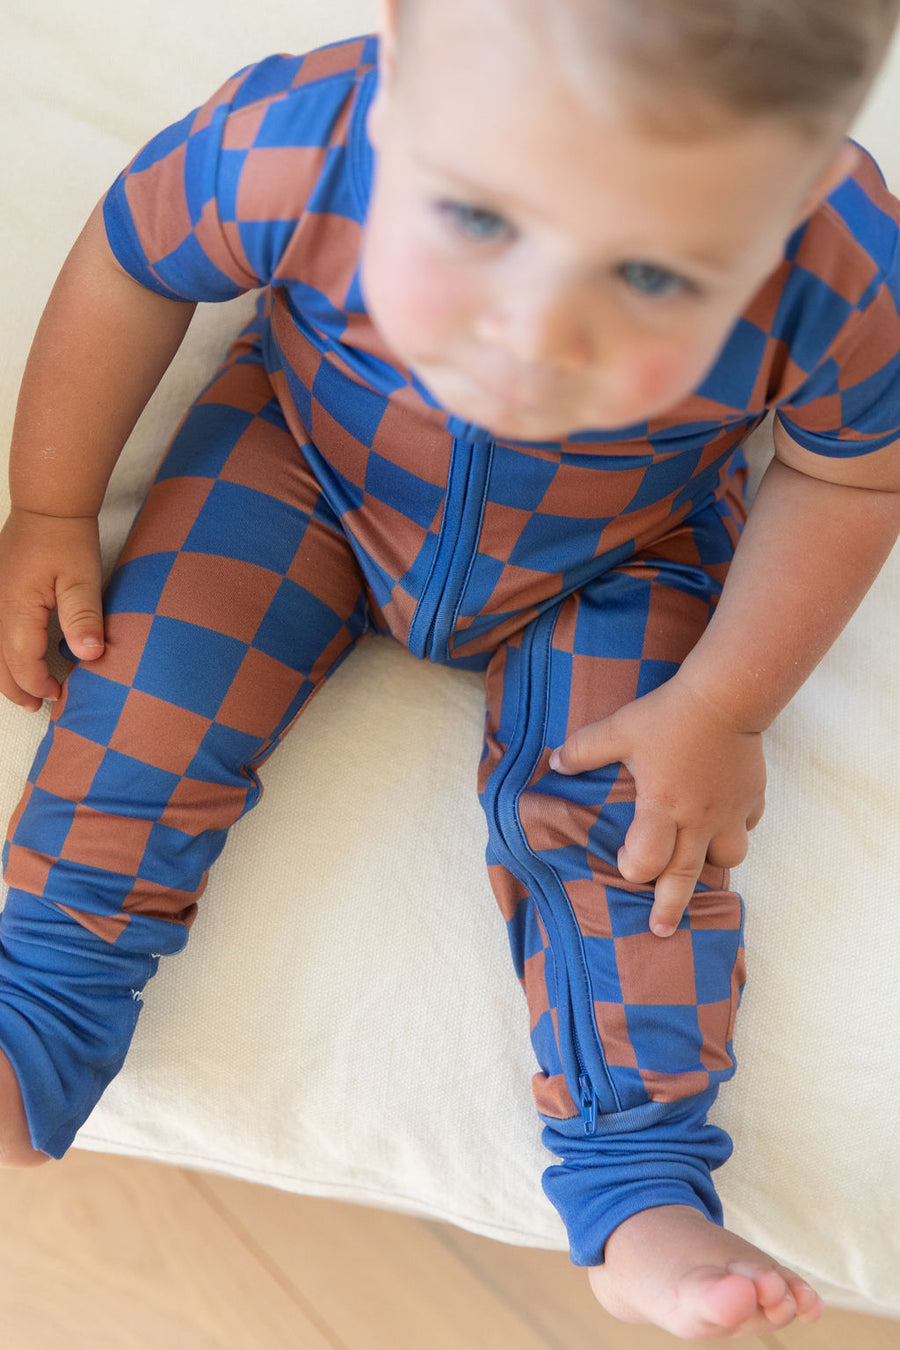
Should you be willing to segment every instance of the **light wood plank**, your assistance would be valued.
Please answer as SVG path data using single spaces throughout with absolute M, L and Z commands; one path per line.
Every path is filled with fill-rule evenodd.
M 765 1339 L 772 1349 L 785 1350 L 900 1350 L 900 1322 L 831 1308 L 827 1310 L 816 1324 L 809 1326 L 792 1326 Z
M 655 1327 L 624 1324 L 604 1311 L 592 1295 L 585 1270 L 574 1266 L 565 1253 L 513 1247 L 487 1239 L 441 1224 L 443 1242 L 468 1263 L 477 1265 L 494 1288 L 503 1291 L 508 1300 L 528 1307 L 534 1320 L 542 1329 L 556 1350 L 669 1350 L 677 1343 L 671 1335 Z M 764 1342 L 757 1337 L 746 1337 L 741 1342 L 742 1350 L 764 1350 Z
M 589 1350 L 609 1346 L 611 1350 L 671 1350 L 676 1343 L 674 1337 L 652 1328 L 624 1326 L 600 1310 L 583 1284 L 584 1274 L 576 1270 L 563 1254 L 506 1247 L 449 1227 L 444 1240 L 472 1260 L 481 1262 L 495 1287 L 502 1288 L 509 1299 L 528 1299 L 538 1318 L 549 1317 L 554 1325 L 565 1326 L 565 1333 L 557 1343 L 566 1350 Z M 738 1340 L 744 1350 L 835 1350 L 900 1350 L 900 1322 L 830 1309 L 813 1325 L 795 1325 L 780 1332 Z
M 555 1350 L 561 1342 L 548 1340 L 535 1325 L 528 1306 L 512 1305 L 485 1281 L 480 1271 L 460 1261 L 435 1231 L 438 1226 L 388 1212 L 314 1198 L 296 1196 L 229 1178 L 200 1174 L 196 1182 L 230 1214 L 240 1232 L 265 1251 L 306 1302 L 312 1303 L 340 1341 L 355 1350 L 496 1350 L 506 1346 L 521 1350 Z
M 326 1335 L 314 1315 L 234 1234 L 180 1170 L 129 1159 L 73 1151 L 62 1161 L 29 1171 L 0 1171 L 0 1345 L 16 1350 L 170 1350 L 335 1350 L 340 1344 Z

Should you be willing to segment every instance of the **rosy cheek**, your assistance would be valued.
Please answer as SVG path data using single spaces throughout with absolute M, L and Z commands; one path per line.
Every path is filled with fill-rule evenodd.
M 406 257 L 397 271 L 397 301 L 410 329 L 421 334 L 423 338 L 429 333 L 438 334 L 454 324 L 459 308 L 457 299 L 443 276 L 435 269 L 428 268 L 428 259 L 413 254 Z
M 679 347 L 672 346 L 635 352 L 627 368 L 627 380 L 629 389 L 637 404 L 651 406 L 661 403 L 670 404 L 686 396 L 695 385 L 699 377 L 697 356 L 683 344 Z
M 474 298 L 469 294 L 465 282 L 456 269 L 447 269 L 440 261 L 426 256 L 414 257 L 410 261 L 406 278 L 407 313 L 424 343 L 443 343 L 465 337 L 471 329 L 474 315 Z
M 410 238 L 401 241 L 395 236 L 370 250 L 365 271 L 366 291 L 373 315 L 386 337 L 404 357 L 441 355 L 447 343 L 464 333 L 470 324 L 472 303 L 456 269 L 448 269 L 444 260 Z

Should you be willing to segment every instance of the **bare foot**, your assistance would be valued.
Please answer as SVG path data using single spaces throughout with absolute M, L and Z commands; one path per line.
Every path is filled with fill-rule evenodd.
M 626 1322 L 654 1324 L 681 1338 L 698 1340 L 773 1332 L 794 1320 L 813 1322 L 820 1316 L 824 1305 L 818 1295 L 794 1273 L 742 1239 L 710 1222 L 698 1211 L 686 1206 L 663 1206 L 640 1212 L 619 1225 L 606 1243 L 604 1264 L 590 1269 L 589 1278 L 595 1297 L 610 1314 Z

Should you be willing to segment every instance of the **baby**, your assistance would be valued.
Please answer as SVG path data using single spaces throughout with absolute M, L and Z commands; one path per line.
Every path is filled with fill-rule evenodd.
M 0 1155 L 8 1167 L 60 1158 L 125 1058 L 147 982 L 163 954 L 180 951 L 229 826 L 259 798 L 257 770 L 333 670 L 367 632 L 390 635 L 422 658 L 485 673 L 488 718 L 478 784 L 489 827 L 488 868 L 529 1005 L 544 1142 L 559 1159 L 543 1180 L 601 1305 L 623 1320 L 652 1322 L 685 1339 L 765 1332 L 819 1316 L 822 1301 L 799 1277 L 726 1229 L 710 1174 L 731 1152 L 726 1134 L 706 1121 L 719 1084 L 733 1074 L 732 1031 L 743 977 L 742 904 L 727 880 L 764 808 L 762 733 L 814 668 L 878 573 L 900 526 L 900 209 L 871 158 L 845 136 L 886 50 L 900 0 L 384 0 L 380 34 L 250 66 L 138 154 L 91 217 L 58 278 L 27 363 L 11 453 L 11 513 L 0 537 L 0 691 L 26 709 L 54 699 L 52 722 L 9 830 L 0 941 Z M 97 518 L 110 472 L 137 417 L 178 348 L 196 304 L 261 288 L 257 314 L 181 424 L 101 600 Z M 742 443 L 774 407 L 776 452 L 744 523 Z M 56 607 L 74 668 L 61 688 L 45 666 L 47 616 Z

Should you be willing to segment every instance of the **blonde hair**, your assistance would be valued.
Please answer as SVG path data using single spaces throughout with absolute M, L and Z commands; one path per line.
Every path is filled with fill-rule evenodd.
M 900 13 L 900 0 L 504 0 L 508 19 L 541 27 L 554 44 L 567 74 L 585 96 L 611 83 L 630 101 L 637 116 L 657 132 L 674 137 L 697 132 L 710 124 L 710 110 L 735 118 L 769 117 L 787 120 L 802 136 L 819 141 L 844 133 L 863 102 L 885 55 Z M 393 0 L 402 29 L 427 0 Z M 480 0 L 482 15 L 497 0 Z M 429 0 L 441 7 L 454 0 Z
M 596 32 L 607 61 L 620 70 L 630 96 L 637 97 L 639 109 L 663 129 L 672 122 L 672 94 L 686 97 L 687 107 L 713 104 L 737 117 L 775 117 L 792 123 L 797 131 L 813 140 L 847 127 L 864 101 L 888 49 L 900 12 L 900 0 L 579 0 L 577 25 L 583 42 L 587 26 Z

